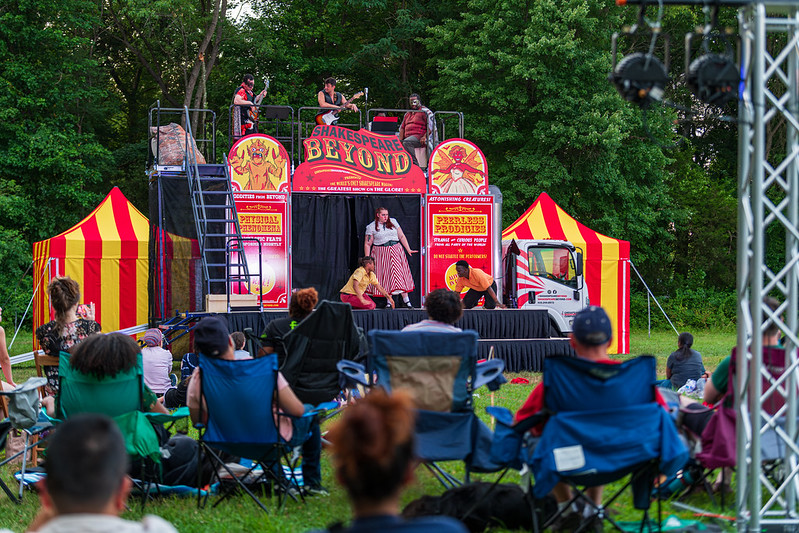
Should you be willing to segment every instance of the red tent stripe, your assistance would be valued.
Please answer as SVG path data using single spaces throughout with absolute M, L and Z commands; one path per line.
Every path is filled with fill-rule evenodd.
M 102 300 L 102 289 L 100 265 L 98 259 L 103 257 L 102 243 L 96 217 L 91 217 L 84 222 L 78 229 L 83 235 L 85 254 L 83 260 L 84 269 L 83 276 L 83 281 L 81 289 L 82 293 L 82 303 L 88 304 L 93 302 L 95 305 L 95 319 L 103 326 L 101 321 L 103 301 Z M 91 283 L 87 280 L 95 280 Z
M 554 201 L 542 202 L 539 205 L 549 233 L 549 239 L 565 240 L 566 237 L 561 220 L 561 216 L 569 216 L 564 213 L 566 212 L 561 213 L 559 207 Z
M 114 218 L 121 241 L 120 246 L 121 257 L 119 263 L 119 324 L 137 324 L 138 320 L 137 313 L 137 305 L 130 298 L 131 288 L 139 286 L 138 282 L 147 284 L 147 280 L 137 280 L 138 240 L 134 230 L 127 200 L 118 188 L 113 188 L 111 200 Z

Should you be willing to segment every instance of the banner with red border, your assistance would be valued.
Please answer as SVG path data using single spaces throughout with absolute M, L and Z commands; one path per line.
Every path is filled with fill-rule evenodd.
M 288 250 L 290 239 L 290 223 L 288 215 L 288 195 L 281 193 L 235 191 L 234 195 L 241 234 L 244 239 L 243 244 L 246 260 L 250 274 L 261 272 L 261 280 L 256 276 L 252 277 L 248 287 L 243 291 L 260 295 L 260 303 L 267 308 L 283 308 L 287 306 L 290 281 Z M 261 260 L 260 270 L 258 265 L 259 251 L 260 242 Z M 239 292 L 235 286 L 233 292 Z
M 492 196 L 457 196 L 449 195 L 437 196 L 431 195 L 427 197 L 426 208 L 427 244 L 427 292 L 441 288 L 454 289 L 457 279 L 455 264 L 458 260 L 466 260 L 470 266 L 478 268 L 493 276 L 492 253 L 494 238 L 492 234 L 493 200 Z
M 477 195 L 482 194 L 488 194 L 488 172 L 486 158 L 480 149 L 473 143 L 465 139 L 453 138 L 445 141 L 438 145 L 430 156 L 428 164 L 430 175 L 430 194 L 437 194 Z
M 256 190 L 286 192 L 289 190 L 290 166 L 290 158 L 284 146 L 274 138 L 263 134 L 253 134 L 240 139 L 232 146 L 228 156 L 228 165 L 231 178 L 231 186 L 234 191 L 249 190 Z
M 424 194 L 426 190 L 426 179 L 421 169 L 412 163 L 409 155 L 395 136 L 378 135 L 362 129 L 358 131 L 336 126 L 317 126 L 310 137 L 303 141 L 305 155 L 304 162 L 298 166 L 294 174 L 292 188 L 293 192 L 338 193 L 369 193 Z

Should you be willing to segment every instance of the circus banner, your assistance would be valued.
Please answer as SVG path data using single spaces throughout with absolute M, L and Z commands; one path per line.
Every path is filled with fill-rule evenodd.
M 336 126 L 317 126 L 310 137 L 304 141 L 305 158 L 295 171 L 292 188 L 294 192 L 341 193 L 371 193 L 424 194 L 426 190 L 426 181 L 422 170 L 411 162 L 410 157 L 396 137 L 375 134 L 366 130 L 354 131 L 350 129 Z
M 285 308 L 290 287 L 290 279 L 288 255 L 288 244 L 290 240 L 288 213 L 288 198 L 286 194 L 278 193 L 235 191 L 234 196 L 249 274 L 255 274 L 245 290 L 240 291 L 238 287 L 233 287 L 234 292 L 246 292 L 259 294 L 261 304 L 267 308 Z M 260 269 L 259 266 L 259 243 L 260 245 Z M 256 275 L 261 272 L 260 280 Z
M 431 196 L 427 197 L 426 211 L 427 225 L 427 292 L 440 288 L 454 289 L 457 279 L 455 264 L 458 260 L 466 260 L 470 265 L 493 275 L 492 260 L 492 252 L 494 239 L 491 232 L 493 215 L 493 198 L 489 196 Z
M 455 138 L 447 140 L 438 145 L 431 155 L 428 164 L 430 180 L 430 194 L 444 194 L 473 195 L 488 194 L 488 173 L 486 159 L 481 150 L 474 144 L 467 140 Z
M 253 134 L 240 139 L 232 146 L 228 156 L 228 164 L 233 190 L 238 191 L 247 190 L 288 192 L 289 188 L 290 166 L 290 159 L 286 150 L 280 142 L 269 136 L 261 134 Z

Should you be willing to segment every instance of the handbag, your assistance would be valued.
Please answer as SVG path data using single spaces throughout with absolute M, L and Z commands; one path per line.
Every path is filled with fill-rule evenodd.
M 736 447 L 736 409 L 727 405 L 733 403 L 733 397 L 731 392 L 733 385 L 732 371 L 735 362 L 734 358 L 730 363 L 728 373 L 728 384 L 726 394 L 717 405 L 716 409 L 701 434 L 702 451 L 696 455 L 702 464 L 709 468 L 728 467 L 735 467 L 737 458 Z
M 736 410 L 731 407 L 725 407 L 723 398 L 721 403 L 710 419 L 701 436 L 702 451 L 696 457 L 708 468 L 731 467 L 736 466 Z

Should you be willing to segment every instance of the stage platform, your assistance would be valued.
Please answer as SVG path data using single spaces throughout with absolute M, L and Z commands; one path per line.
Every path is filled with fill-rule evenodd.
M 510 372 L 530 371 L 541 372 L 545 357 L 560 355 L 575 355 L 566 338 L 550 338 L 550 320 L 546 311 L 536 310 L 490 310 L 478 309 L 465 311 L 462 319 L 456 324 L 459 328 L 476 330 L 480 337 L 478 352 L 479 358 L 487 358 L 493 345 L 495 352 L 495 356 L 505 362 L 506 370 Z M 373 311 L 353 310 L 354 322 L 367 332 L 372 329 L 398 330 L 409 324 L 416 323 L 428 317 L 424 310 L 402 310 L 378 309 Z M 231 331 L 251 328 L 253 332 L 260 333 L 271 320 L 287 316 L 287 310 L 251 312 L 241 312 L 222 314 L 227 318 Z

